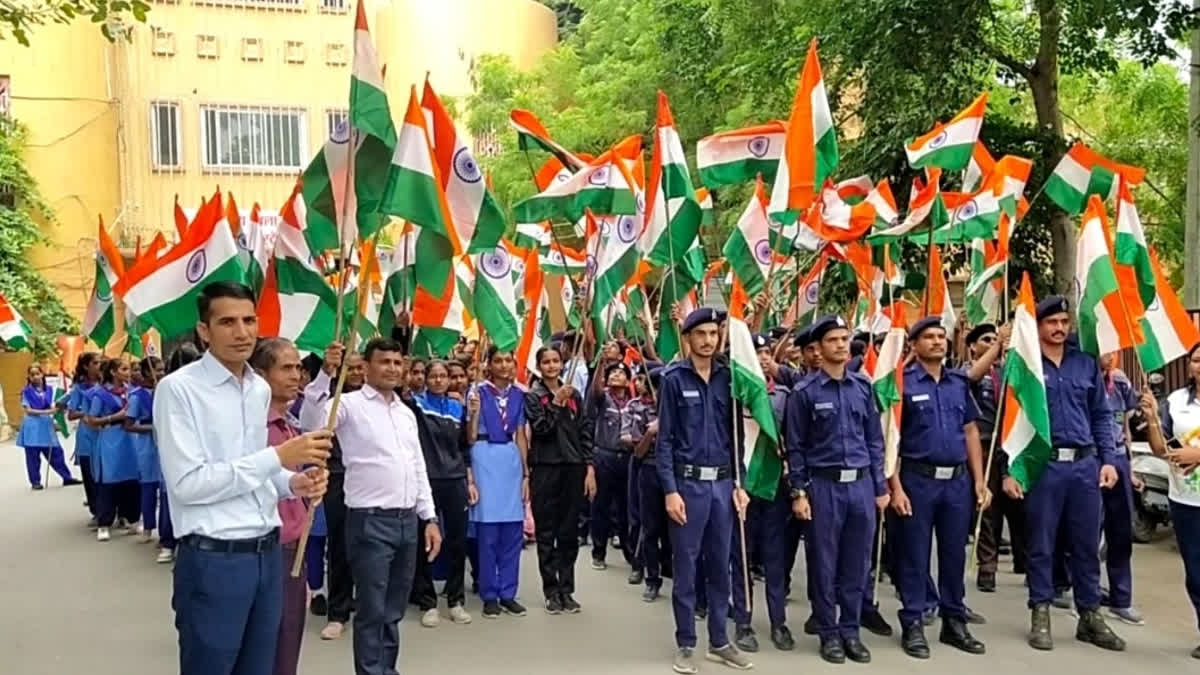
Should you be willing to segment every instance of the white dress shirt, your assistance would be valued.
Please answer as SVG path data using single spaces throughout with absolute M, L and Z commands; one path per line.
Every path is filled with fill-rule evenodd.
M 328 409 L 324 404 L 331 398 L 330 394 L 332 379 L 330 375 L 322 368 L 315 377 L 305 388 L 303 392 L 303 400 L 299 414 L 300 429 L 306 432 L 326 427 Z
M 292 472 L 282 468 L 276 450 L 267 444 L 267 418 L 271 392 L 267 383 L 247 366 L 240 381 L 207 351 L 202 358 L 165 377 L 157 387 L 153 407 L 153 423 L 176 537 L 196 534 L 222 539 L 244 539 L 262 536 L 281 526 L 277 505 L 280 498 L 291 496 L 289 484 Z
M 414 508 L 421 519 L 432 519 L 436 514 L 424 458 L 420 444 L 416 416 L 397 396 L 393 394 L 390 404 L 381 392 L 366 384 L 359 391 L 343 393 L 338 407 L 334 430 L 339 440 L 345 469 L 345 503 L 348 508 Z M 326 401 L 321 407 L 325 420 L 332 401 Z

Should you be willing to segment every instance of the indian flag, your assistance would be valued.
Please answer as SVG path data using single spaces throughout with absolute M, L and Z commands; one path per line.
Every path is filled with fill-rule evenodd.
M 744 439 L 742 456 L 743 470 L 742 487 L 750 494 L 766 500 L 774 500 L 782 474 L 782 462 L 779 455 L 780 438 L 765 376 L 761 367 L 749 328 L 742 319 L 732 317 L 728 320 L 732 398 L 742 405 L 741 425 Z
M 661 359 L 668 362 L 674 359 L 680 351 L 680 334 L 677 323 L 671 319 L 671 307 L 679 303 L 683 317 L 698 305 L 698 286 L 702 291 L 708 284 L 701 285 L 702 280 L 710 278 L 706 274 L 706 262 L 703 248 L 699 236 L 690 245 L 683 261 L 664 270 L 661 278 L 658 305 L 658 325 L 656 339 L 656 349 Z M 722 265 L 726 262 L 722 260 L 717 262 Z
M 1026 492 L 1036 484 L 1049 460 L 1052 450 L 1048 405 L 1032 288 L 1027 273 L 1023 277 L 1015 309 L 1010 345 L 1005 361 L 1003 379 L 1006 384 L 1001 444 L 1009 459 L 1009 473 Z
M 870 204 L 875 208 L 874 228 L 882 230 L 895 226 L 899 221 L 897 205 L 888 181 L 885 177 L 866 195 L 865 202 Z
M 541 250 L 539 262 L 542 271 L 549 274 L 554 274 L 572 276 L 584 273 L 587 269 L 587 257 L 583 251 L 570 248 L 556 241 L 552 241 L 549 246 Z
M 996 162 L 981 140 L 977 140 L 974 145 L 971 157 L 963 174 L 963 192 L 975 192 L 982 188 L 986 180 L 993 172 Z
M 815 320 L 819 302 L 821 280 L 828 262 L 828 257 L 822 254 L 809 272 L 799 282 L 795 300 L 790 306 L 784 318 L 784 324 L 790 326 L 811 324 Z
M 98 242 L 95 260 L 95 271 L 93 291 L 83 319 L 82 329 L 85 336 L 103 350 L 113 336 L 116 328 L 115 309 L 113 302 L 113 288 L 125 273 L 123 260 L 117 247 L 109 235 L 101 218 L 98 229 Z
M 379 325 L 381 333 L 390 335 L 398 317 L 402 313 L 408 311 L 416 288 L 415 274 L 416 248 L 419 227 L 406 223 L 402 227 L 400 237 L 393 249 L 391 263 L 387 266 L 383 283 L 384 289 L 384 296 L 381 303 Z
M 265 270 L 270 261 L 273 243 L 271 234 L 265 229 L 259 204 L 254 203 L 237 239 L 238 245 L 241 250 L 239 256 L 246 270 L 247 283 L 256 294 L 260 292 L 265 278 Z
M 748 182 L 761 175 L 764 181 L 773 181 L 784 150 L 786 127 L 782 121 L 775 121 L 765 124 L 717 133 L 701 139 L 697 144 L 697 162 L 701 184 L 711 189 Z
M 1055 168 L 1043 187 L 1048 197 L 1065 211 L 1073 215 L 1083 212 L 1091 195 L 1098 195 L 1105 201 L 1118 195 L 1118 175 L 1129 184 L 1135 186 L 1141 183 L 1145 174 L 1144 169 L 1120 164 L 1104 157 L 1080 142 L 1072 146 Z
M 929 252 L 929 277 L 926 288 L 928 315 L 941 317 L 941 323 L 946 333 L 947 339 L 952 341 L 957 321 L 957 316 L 955 312 L 942 266 L 940 247 L 934 245 Z
M 932 213 L 934 229 L 933 237 L 934 243 L 964 243 L 976 239 L 994 239 L 1002 212 L 999 201 L 991 189 L 985 189 L 974 194 L 951 192 L 942 193 L 942 201 L 950 216 L 944 221 L 942 211 L 936 210 Z
M 983 187 L 991 187 L 1003 210 L 1011 220 L 1020 220 L 1028 210 L 1029 204 L 1024 197 L 1025 187 L 1032 172 L 1033 162 L 1026 158 L 1010 155 L 1006 155 L 996 162 L 992 172 Z
M 646 220 L 640 246 L 646 259 L 654 265 L 666 265 L 676 263 L 683 257 L 688 245 L 698 235 L 701 219 L 701 212 L 688 170 L 687 163 L 666 95 L 658 91 L 656 142 L 653 151 L 647 196 Z
M 1078 239 L 1075 282 L 1078 299 L 1078 330 L 1080 345 L 1084 351 L 1097 356 L 1135 345 L 1130 319 L 1123 305 L 1120 286 L 1110 256 L 1106 238 L 1107 220 L 1103 203 L 1097 195 L 1091 195 Z
M 884 475 L 888 478 L 892 477 L 897 469 L 903 401 L 903 366 L 905 355 L 904 350 L 907 338 L 905 328 L 898 326 L 894 326 L 888 330 L 881 346 L 874 369 L 871 374 L 873 392 L 879 409 L 883 411 L 881 417 L 882 431 L 885 445 L 884 464 Z
M 874 232 L 869 238 L 872 244 L 894 241 L 907 236 L 927 221 L 932 220 L 934 224 L 949 222 L 950 218 L 943 200 L 939 183 L 942 169 L 935 167 L 926 170 L 927 178 L 924 183 L 919 176 L 913 178 L 907 214 L 902 222 Z
M 551 233 L 551 224 L 548 220 L 537 223 L 517 223 L 512 241 L 515 246 L 527 250 L 540 250 L 549 246 L 552 240 Z
M 474 283 L 474 302 L 475 316 L 490 339 L 493 345 L 502 351 L 515 351 L 520 341 L 520 326 L 516 312 L 516 294 L 513 277 L 513 258 L 505 246 L 501 245 L 490 251 L 473 256 L 476 272 Z
M 913 168 L 938 167 L 948 171 L 960 171 L 966 169 L 973 155 L 986 110 L 987 92 L 984 92 L 967 107 L 946 124 L 940 124 L 924 135 L 914 139 L 905 146 L 909 163 Z
M 606 237 L 601 248 L 593 290 L 593 302 L 592 313 L 598 330 L 607 327 L 607 320 L 610 306 L 619 301 L 621 292 L 637 271 L 640 254 L 637 246 L 640 219 L 635 216 L 605 216 L 600 220 L 602 236 Z
M 772 218 L 784 223 L 793 221 L 815 201 L 817 192 L 834 173 L 839 162 L 836 132 L 825 89 L 817 51 L 817 42 L 814 38 L 810 44 L 795 96 L 787 128 L 784 153 L 779 163 L 768 210 Z
M 873 202 L 864 200 L 854 204 L 844 201 L 832 184 L 828 184 L 822 191 L 821 199 L 809 209 L 805 223 L 819 241 L 844 243 L 857 240 L 866 234 L 876 222 L 876 210 Z M 816 246 L 807 246 L 811 251 Z
M 1000 315 L 1003 290 L 1003 279 L 1007 260 L 999 256 L 995 242 L 976 239 L 969 242 L 969 256 L 970 278 L 965 291 L 965 309 L 968 323 L 973 325 L 996 320 Z
M 1145 314 L 1142 320 L 1142 330 L 1146 341 L 1136 347 L 1143 368 L 1147 371 L 1157 370 L 1174 360 L 1185 355 L 1200 339 L 1200 334 L 1170 285 L 1153 250 L 1148 254 L 1155 279 L 1155 297 L 1146 306 Z
M 701 227 L 710 227 L 715 225 L 715 216 L 713 198 L 709 190 L 704 187 L 696 188 L 696 198 L 701 211 L 701 218 L 700 223 Z
M 758 179 L 755 191 L 723 248 L 722 252 L 728 261 L 733 273 L 739 280 L 748 295 L 756 296 L 766 288 L 766 282 L 772 263 L 772 252 L 769 240 L 769 223 L 766 211 L 766 196 L 762 180 Z
M 0 341 L 8 348 L 12 350 L 29 349 L 32 344 L 32 330 L 30 326 L 4 296 L 0 294 Z
M 489 251 L 498 246 L 506 225 L 502 211 L 492 194 L 465 138 L 459 135 L 453 121 L 427 79 L 421 104 L 428 118 L 433 150 L 451 218 L 467 251 L 471 253 Z
M 835 184 L 834 188 L 841 199 L 849 204 L 854 205 L 863 202 L 875 187 L 869 176 L 864 175 L 844 180 Z
M 176 193 L 174 200 L 173 218 L 177 234 L 177 240 L 183 238 L 189 225 L 189 221 L 185 213 L 179 203 L 179 197 Z
M 625 177 L 625 173 L 617 163 L 623 160 L 614 157 L 609 161 L 584 167 L 564 181 L 557 181 L 544 191 L 516 204 L 514 208 L 514 217 L 519 222 L 536 222 L 560 218 L 575 222 L 589 209 L 597 215 L 629 215 L 640 210 L 635 203 L 632 180 Z
M 514 109 L 510 114 L 510 123 L 518 133 L 518 147 L 523 151 L 527 151 L 532 148 L 539 148 L 554 155 L 561 163 L 571 171 L 576 171 L 585 167 L 587 162 L 569 151 L 552 139 L 549 133 L 533 113 L 520 109 Z
M 65 380 L 64 365 L 60 359 L 60 370 L 58 379 L 58 383 L 53 389 L 53 399 L 55 403 L 55 411 L 52 417 L 54 426 L 59 434 L 64 438 L 70 438 L 70 429 L 67 418 L 66 404 L 69 393 Z
M 1138 293 L 1145 307 L 1149 307 L 1157 297 L 1155 273 L 1150 257 L 1145 235 L 1135 203 L 1127 184 L 1122 180 L 1120 181 L 1114 258 L 1117 263 L 1131 267 L 1134 271 Z

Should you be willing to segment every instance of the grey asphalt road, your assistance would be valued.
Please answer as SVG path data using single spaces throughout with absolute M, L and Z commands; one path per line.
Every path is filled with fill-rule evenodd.
M 10 444 L 0 445 L 0 552 L 0 672 L 24 675 L 167 675 L 178 672 L 168 565 L 155 565 L 153 547 L 122 536 L 101 545 L 86 528 L 81 488 L 61 488 L 55 478 L 46 492 L 30 492 L 24 476 L 22 452 Z M 1028 618 L 1020 577 L 1002 574 L 998 594 L 970 593 L 969 605 L 989 618 L 988 626 L 975 627 L 975 634 L 987 643 L 988 654 L 971 657 L 935 643 L 931 661 L 917 662 L 903 655 L 895 638 L 864 637 L 874 653 L 873 665 L 827 665 L 817 657 L 815 640 L 799 634 L 808 609 L 803 599 L 803 569 L 796 569 L 798 590 L 788 612 L 799 646 L 791 653 L 775 651 L 768 641 L 765 617 L 755 617 L 763 650 L 754 656 L 757 673 L 829 672 L 867 668 L 890 673 L 1043 673 L 1091 675 L 1109 672 L 1171 673 L 1200 667 L 1188 654 L 1198 641 L 1196 621 L 1184 590 L 1181 563 L 1168 537 L 1135 550 L 1135 598 L 1149 620 L 1145 627 L 1118 626 L 1117 631 L 1129 641 L 1129 650 L 1117 656 L 1073 640 L 1074 620 L 1064 611 L 1054 612 L 1055 652 L 1035 653 L 1023 642 Z M 527 548 L 522 561 L 520 598 L 531 608 L 528 617 L 483 621 L 476 597 L 467 604 L 476 621 L 463 627 L 445 622 L 436 629 L 422 628 L 413 611 L 402 624 L 403 647 L 401 673 L 499 673 L 595 675 L 669 673 L 674 638 L 669 599 L 650 605 L 640 602 L 638 589 L 626 585 L 624 564 L 613 564 L 605 573 L 590 570 L 585 553 L 580 560 L 577 597 L 585 607 L 580 615 L 549 616 L 542 611 L 535 554 Z M 307 675 L 353 674 L 349 634 L 338 642 L 323 642 L 317 637 L 324 620 L 310 616 L 300 671 Z M 894 621 L 897 604 L 889 588 L 881 590 L 884 614 Z M 703 662 L 702 673 L 724 673 L 723 666 Z

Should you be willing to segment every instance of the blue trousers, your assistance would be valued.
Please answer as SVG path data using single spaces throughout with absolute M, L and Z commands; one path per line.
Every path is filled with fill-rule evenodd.
M 419 523 L 414 510 L 383 514 L 367 509 L 349 509 L 347 515 L 347 547 L 349 562 L 357 589 L 358 606 L 353 618 L 353 650 L 356 675 L 393 675 L 396 671 L 400 645 L 398 624 L 404 615 L 416 569 L 416 558 L 420 553 Z
M 625 559 L 632 564 L 633 556 L 633 549 L 628 536 L 628 518 L 627 487 L 629 468 L 629 454 L 596 448 L 594 462 L 597 489 L 592 503 L 591 520 L 592 557 L 596 560 L 605 560 L 607 548 L 613 522 L 613 509 L 616 511 L 616 527 L 619 534 Z
M 1129 459 L 1123 455 L 1114 463 L 1119 476 L 1118 483 L 1109 489 L 1102 490 L 1104 538 L 1107 546 L 1106 567 L 1108 575 L 1110 606 L 1117 608 L 1127 608 L 1132 606 L 1132 562 L 1133 544 L 1132 533 L 1133 491 Z
M 869 559 L 876 525 L 875 495 L 872 482 L 867 477 L 851 483 L 839 483 L 817 478 L 810 483 L 809 496 L 812 511 L 810 560 L 812 565 L 810 596 L 821 640 L 837 637 L 858 639 L 864 591 L 871 563 Z
M 26 460 L 27 476 L 32 487 L 41 485 L 41 458 L 45 457 L 54 471 L 59 474 L 60 478 L 65 481 L 72 478 L 70 471 L 66 465 L 63 451 L 61 447 L 56 446 L 52 447 L 28 447 L 24 448 Z
M 1099 589 L 1100 573 L 1098 549 L 1101 514 L 1101 491 L 1099 487 L 1099 462 L 1095 456 L 1073 462 L 1049 462 L 1038 483 L 1025 497 L 1029 540 L 1029 561 L 1028 574 L 1030 607 L 1051 602 L 1054 596 L 1053 561 L 1060 525 L 1065 525 L 1068 539 L 1067 554 L 1076 607 L 1081 610 L 1091 610 L 1099 607 Z
M 325 575 L 326 536 L 310 535 L 308 541 L 305 552 L 305 563 L 307 587 L 312 591 L 317 591 L 323 588 Z
M 281 550 L 278 546 L 264 553 L 226 553 L 198 551 L 184 540 L 179 547 L 174 569 L 172 602 L 179 639 L 180 675 L 262 675 L 273 671 L 282 612 L 282 592 L 283 572 Z
M 1200 626 L 1200 507 L 1169 501 L 1171 522 L 1176 535 L 1178 548 L 1183 561 L 1185 576 L 1185 587 L 1197 617 L 1198 626 Z
M 746 532 L 747 556 L 752 558 L 757 554 L 764 568 L 768 617 L 772 627 L 786 625 L 786 608 L 785 581 L 788 571 L 785 566 L 786 560 L 786 531 L 791 514 L 791 506 L 787 492 L 781 487 L 775 499 L 770 501 L 752 497 L 747 513 Z M 747 625 L 751 624 L 753 607 L 747 605 L 745 594 L 745 571 L 741 557 L 741 535 L 735 522 L 730 558 L 732 587 L 733 620 L 736 625 Z M 753 579 L 750 584 L 753 599 Z
M 158 482 L 146 483 L 140 483 L 140 507 L 143 528 L 148 531 L 157 529 L 158 497 L 160 490 L 160 485 Z
M 520 556 L 523 543 L 523 522 L 505 522 L 503 523 L 476 523 L 478 547 L 480 596 L 483 602 L 506 600 L 515 600 L 518 589 Z
M 730 586 L 729 562 L 734 514 L 732 500 L 733 485 L 731 480 L 703 481 L 679 478 L 676 485 L 686 507 L 686 524 L 669 523 L 674 569 L 672 601 L 676 630 L 676 646 L 695 648 L 697 639 L 694 623 L 698 593 L 706 597 L 708 610 L 707 623 L 710 647 L 719 648 L 729 645 L 726 627 L 729 612 Z M 704 583 L 697 584 L 698 575 L 703 575 Z M 703 571 L 698 570 L 702 559 Z
M 628 517 L 627 529 L 622 533 L 622 540 L 623 546 L 628 540 L 628 548 L 632 549 L 632 556 L 631 565 L 634 570 L 644 570 L 645 565 L 643 552 L 640 547 L 642 511 L 639 488 L 639 477 L 643 467 L 642 463 L 630 454 L 627 471 L 626 498 Z M 646 470 L 655 470 L 652 466 Z
M 662 543 L 667 535 L 667 520 L 665 509 L 664 495 L 653 463 L 646 463 L 637 474 L 638 500 L 640 504 L 640 530 L 639 549 L 640 559 L 644 565 L 646 587 L 661 587 L 663 563 L 662 556 Z
M 899 612 L 899 621 L 904 627 L 921 622 L 923 613 L 929 607 L 930 563 L 934 534 L 937 539 L 938 596 L 941 616 L 965 621 L 964 582 L 966 546 L 971 524 L 973 502 L 971 481 L 966 473 L 949 480 L 938 480 L 901 468 L 901 483 L 912 505 L 912 516 L 895 518 L 897 586 L 902 606 Z

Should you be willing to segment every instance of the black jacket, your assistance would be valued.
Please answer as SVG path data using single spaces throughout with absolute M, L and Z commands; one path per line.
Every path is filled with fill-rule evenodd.
M 417 421 L 419 440 L 425 460 L 428 478 L 432 480 L 465 479 L 470 462 L 470 451 L 467 443 L 466 430 L 462 418 L 462 406 L 443 397 L 430 397 L 419 401 L 411 396 L 401 396 L 402 401 L 413 411 Z
M 592 441 L 594 422 L 587 414 L 583 400 L 579 392 L 574 392 L 572 400 L 565 406 L 558 406 L 553 403 L 554 396 L 539 378 L 525 395 L 525 415 L 531 431 L 528 461 L 529 465 L 548 464 L 593 464 L 593 450 Z

